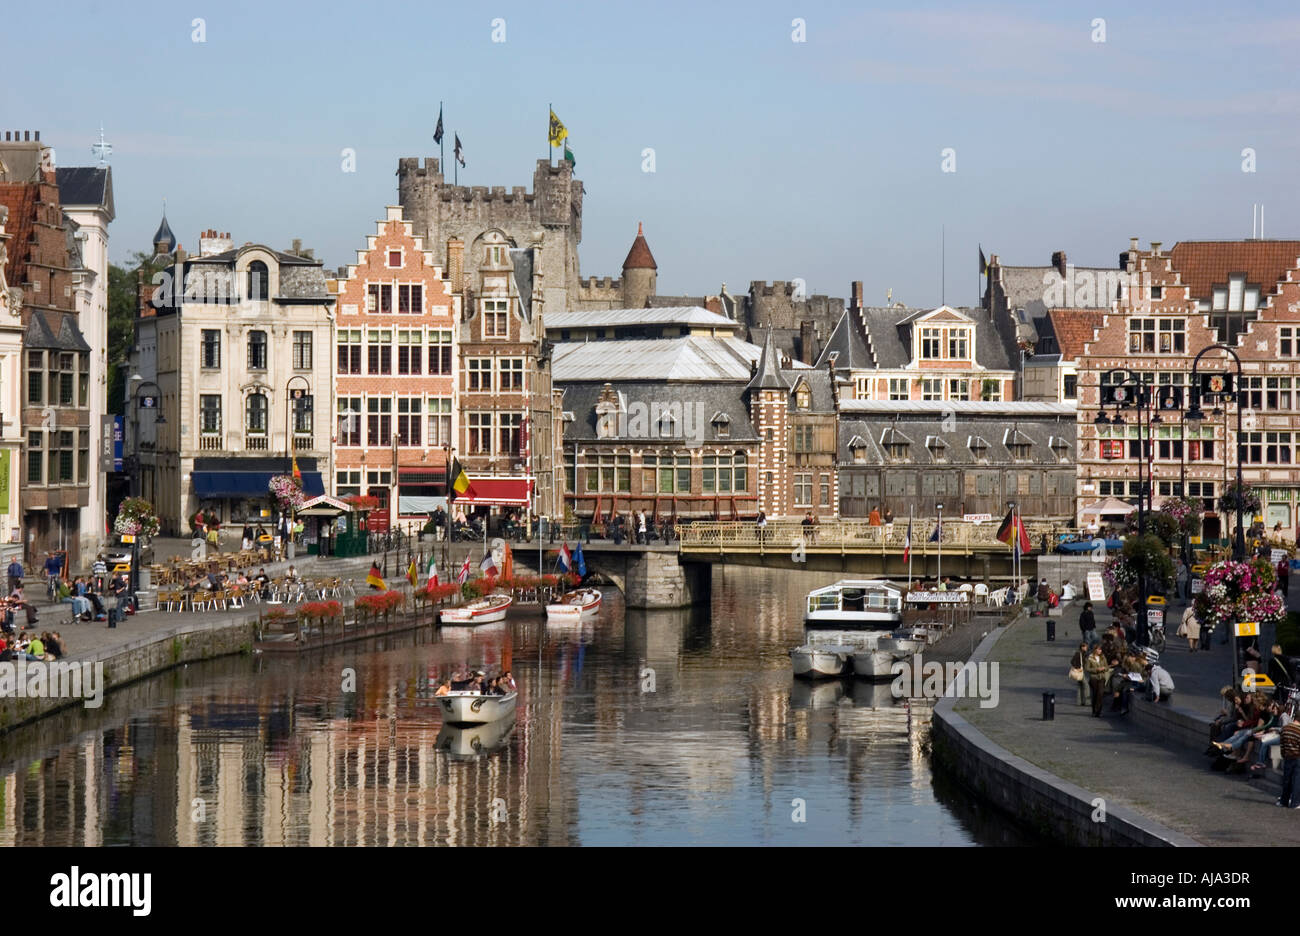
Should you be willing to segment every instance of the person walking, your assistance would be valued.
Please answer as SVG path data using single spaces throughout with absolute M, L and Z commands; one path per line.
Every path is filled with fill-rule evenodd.
M 644 510 L 638 510 L 636 516 L 637 527 L 636 531 L 638 544 L 645 545 L 648 543 L 647 529 L 647 519 Z
M 1087 657 L 1084 664 L 1085 676 L 1089 683 L 1089 691 L 1091 699 L 1092 713 L 1094 717 L 1100 717 L 1105 693 L 1105 687 L 1110 677 L 1111 667 L 1102 653 L 1101 644 L 1095 644 Z
M 760 508 L 758 512 L 756 523 L 758 539 L 761 544 L 765 538 L 765 532 L 767 525 L 767 518 L 764 510 Z
M 1077 704 L 1082 706 L 1091 704 L 1091 690 L 1085 667 L 1088 656 L 1088 643 L 1081 643 L 1073 655 L 1070 662 L 1070 678 L 1076 681 L 1077 687 Z
M 8 588 L 6 594 L 11 594 L 21 585 L 24 572 L 22 564 L 16 556 L 8 567 L 7 571 L 8 579 Z
M 1286 808 L 1300 808 L 1300 801 L 1296 796 L 1296 775 L 1300 767 L 1300 721 L 1292 721 L 1280 730 L 1280 744 L 1282 751 L 1283 769 L 1281 794 L 1276 804 Z
M 1196 614 L 1194 605 L 1188 605 L 1183 614 L 1179 631 L 1189 642 L 1189 652 L 1197 652 L 1201 633 L 1200 622 Z
M 1095 615 L 1092 602 L 1086 602 L 1079 620 L 1079 626 L 1082 638 L 1089 648 L 1097 643 Z

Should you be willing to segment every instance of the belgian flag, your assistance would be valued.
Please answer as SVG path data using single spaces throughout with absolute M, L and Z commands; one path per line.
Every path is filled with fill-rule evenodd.
M 472 487 L 469 479 L 458 459 L 453 459 L 452 466 L 449 473 L 448 502 L 453 504 L 457 498 L 467 492 Z

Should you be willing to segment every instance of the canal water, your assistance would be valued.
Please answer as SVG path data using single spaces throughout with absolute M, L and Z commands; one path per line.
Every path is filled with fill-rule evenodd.
M 627 610 L 611 588 L 599 618 L 589 625 L 548 625 L 539 613 L 520 613 L 501 625 L 421 631 L 298 656 L 267 654 L 192 664 L 112 693 L 100 710 L 75 709 L 0 738 L 0 845 L 413 845 L 804 844 L 927 845 L 1017 844 L 1022 840 L 1005 822 L 976 810 L 965 792 L 935 780 L 924 748 L 926 706 L 895 703 L 886 684 L 838 682 L 813 688 L 793 681 L 787 650 L 801 642 L 803 595 L 829 580 L 824 574 L 717 568 L 711 609 L 653 612 Z M 458 731 L 444 726 L 431 698 L 437 680 L 467 666 L 512 669 L 521 691 L 513 725 Z

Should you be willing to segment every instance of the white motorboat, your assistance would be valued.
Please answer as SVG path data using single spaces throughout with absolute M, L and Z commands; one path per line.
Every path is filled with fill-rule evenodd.
M 510 692 L 504 695 L 485 694 L 474 692 L 455 691 L 448 694 L 435 697 L 443 716 L 444 723 L 454 725 L 469 725 L 486 724 L 514 714 L 517 700 L 517 692 Z
M 806 598 L 805 625 L 809 627 L 854 627 L 878 629 L 893 629 L 901 623 L 903 602 L 902 590 L 883 580 L 857 580 L 848 579 L 811 591 Z
M 845 645 L 804 645 L 790 651 L 795 677 L 812 679 L 837 677 L 846 674 L 852 654 L 856 648 Z
M 444 722 L 435 742 L 436 750 L 446 753 L 454 757 L 473 757 L 489 755 L 501 749 L 507 741 L 516 724 L 515 711 L 493 722 L 468 726 L 458 726 Z
M 877 648 L 873 649 L 868 648 L 856 651 L 852 655 L 853 675 L 868 679 L 884 679 L 893 677 L 893 666 L 897 659 L 910 655 L 891 650 Z
M 513 604 L 513 597 L 502 593 L 495 593 L 461 606 L 442 610 L 439 617 L 443 624 L 474 625 L 504 621 L 508 608 Z
M 571 623 L 595 617 L 598 613 L 603 601 L 602 593 L 595 589 L 580 589 L 565 593 L 559 600 L 546 606 L 548 620 L 563 623 Z
M 878 650 L 889 651 L 906 655 L 913 655 L 924 650 L 928 643 L 925 634 L 916 635 L 904 631 L 896 632 L 891 636 L 881 638 L 877 645 Z

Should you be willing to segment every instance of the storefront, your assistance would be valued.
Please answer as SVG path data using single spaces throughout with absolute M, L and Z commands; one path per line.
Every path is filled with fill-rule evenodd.
M 271 498 L 269 484 L 272 477 L 286 471 L 214 470 L 194 470 L 190 476 L 199 509 L 215 512 L 223 524 L 265 521 L 266 517 L 263 513 L 270 505 Z M 302 470 L 303 493 L 308 499 L 326 493 L 320 472 Z

